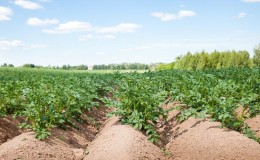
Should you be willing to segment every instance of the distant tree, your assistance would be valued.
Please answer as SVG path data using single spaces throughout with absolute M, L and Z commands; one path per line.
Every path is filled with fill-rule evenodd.
M 0 66 L 2 67 L 7 67 L 8 66 L 7 63 L 5 63 Z
M 157 64 L 156 70 L 168 70 L 168 66 L 167 68 L 168 64 L 159 64 L 158 66 Z
M 5 63 L 0 66 L 2 67 L 14 67 L 14 65 L 13 64 L 9 64 Z
M 35 65 L 33 64 L 25 64 L 21 67 L 28 68 L 35 68 Z
M 239 54 L 240 54 L 238 64 L 239 67 L 252 67 L 252 60 L 250 59 L 250 55 L 248 51 L 240 51 Z
M 62 68 L 64 70 L 68 69 L 67 65 L 62 65 L 61 69 Z
M 233 67 L 252 67 L 253 65 L 253 60 L 251 59 L 248 51 L 229 51 L 219 52 L 215 50 L 214 52 L 210 53 L 204 52 L 206 51 L 198 52 L 192 55 L 189 51 L 186 55 L 177 57 L 175 62 L 174 63 L 174 69 L 180 69 L 197 70 L 206 69 L 210 68 L 217 69 Z M 260 66 L 260 44 L 259 47 L 255 49 L 254 64 Z M 157 65 L 157 69 L 173 69 L 167 65 L 171 65 L 169 64 L 163 64 L 158 66 Z
M 260 65 L 260 44 L 254 49 L 254 53 L 253 60 L 254 65 L 259 67 Z
M 122 63 L 120 64 L 110 64 L 106 65 L 104 64 L 98 65 L 94 65 L 93 68 L 95 70 L 146 70 L 150 69 L 151 66 L 146 64 L 136 63 Z
M 192 67 L 191 67 L 193 64 L 193 59 L 192 61 L 193 57 L 192 55 L 189 51 L 183 58 L 183 62 L 179 65 L 184 69 L 192 69 Z
M 199 54 L 199 58 L 198 62 L 196 70 L 197 69 L 206 69 L 207 68 L 208 60 L 208 53 L 207 53 L 203 51 Z

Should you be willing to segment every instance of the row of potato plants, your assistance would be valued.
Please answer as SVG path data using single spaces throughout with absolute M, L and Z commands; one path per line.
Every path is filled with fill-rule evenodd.
M 181 110 L 181 114 L 178 118 L 180 123 L 192 116 L 195 117 L 205 118 L 209 116 L 214 120 L 221 122 L 223 127 L 224 126 L 243 133 L 250 138 L 254 139 L 255 141 L 260 142 L 259 138 L 254 136 L 254 131 L 252 131 L 244 121 L 248 118 L 250 118 L 260 114 L 260 69 L 258 68 L 251 69 L 247 68 L 242 69 L 232 68 L 227 69 L 195 71 L 177 70 L 153 72 L 148 72 L 141 74 L 135 73 L 129 74 L 125 74 L 118 76 L 117 88 L 114 91 L 114 99 L 104 99 L 103 101 L 109 106 L 116 106 L 116 110 L 112 113 L 122 117 L 121 121 L 126 124 L 129 124 L 141 130 L 145 131 L 151 141 L 156 141 L 160 138 L 156 131 L 155 126 L 161 116 L 162 117 L 167 118 L 167 110 L 162 109 L 162 105 L 168 98 L 168 102 L 173 101 L 177 101 L 186 104 L 175 108 Z M 239 107 L 243 107 L 242 112 L 238 116 L 235 110 Z M 247 110 L 249 113 L 245 114 Z
M 41 140 L 45 139 L 50 134 L 49 130 L 55 126 L 65 128 L 67 124 L 73 125 L 73 120 L 80 121 L 81 117 L 84 111 L 88 111 L 91 107 L 98 106 L 97 100 L 99 100 L 103 93 L 106 92 L 106 86 L 107 82 L 103 78 L 109 79 L 103 75 L 89 74 L 69 72 L 49 71 L 18 69 L 1 69 L 0 76 L 0 116 L 10 115 L 21 116 L 25 118 L 24 122 L 20 124 L 20 127 L 29 128 L 36 132 L 36 137 Z

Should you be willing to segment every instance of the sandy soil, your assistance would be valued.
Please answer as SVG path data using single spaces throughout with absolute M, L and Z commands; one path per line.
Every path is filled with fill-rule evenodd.
M 86 156 L 85 160 L 112 160 L 110 159 L 117 160 L 132 160 L 151 159 L 149 160 L 163 159 L 164 157 L 162 153 L 158 147 L 148 141 L 146 136 L 145 136 L 140 132 L 135 130 L 131 127 L 126 125 L 122 125 L 118 123 L 115 117 L 112 120 L 113 123 L 108 124 L 102 131 L 100 135 L 95 139 L 89 148 L 89 155 Z
M 10 116 L 6 116 L 8 117 L 4 117 L 0 118 L 0 144 L 1 144 L 15 137 L 16 136 L 20 135 L 22 132 L 23 131 L 18 128 L 19 121 L 19 117 L 18 119 L 14 119 Z
M 4 118 L 0 118 L 0 159 L 49 159 L 102 160 L 130 160 L 145 159 L 152 160 L 156 159 L 160 160 L 169 159 L 208 160 L 218 159 L 237 160 L 258 160 L 260 157 L 260 144 L 252 140 L 237 132 L 224 128 L 220 128 L 220 123 L 206 120 L 190 118 L 181 124 L 177 123 L 176 117 L 180 112 L 175 110 L 170 112 L 167 121 L 158 124 L 157 126 L 160 133 L 162 141 L 157 146 L 149 142 L 145 135 L 129 126 L 119 124 L 118 117 L 114 117 L 107 119 L 105 115 L 107 110 L 103 108 L 97 109 L 94 108 L 88 115 L 95 119 L 85 119 L 83 124 L 74 123 L 79 127 L 79 130 L 68 128 L 67 130 L 55 129 L 52 130 L 52 136 L 45 141 L 40 141 L 34 138 L 34 133 L 26 131 L 20 130 L 16 127 L 18 120 L 14 120 L 10 117 Z M 252 129 L 259 131 L 260 123 L 259 116 L 246 121 Z M 167 108 L 174 107 L 175 103 L 172 103 L 164 107 Z
M 0 159 L 65 159 L 70 160 L 76 159 L 76 156 L 72 149 L 69 148 L 62 145 L 48 144 L 50 143 L 43 142 L 38 140 L 34 138 L 34 133 L 30 132 L 26 132 L 28 133 L 24 133 L 5 143 L 0 146 Z
M 251 129 L 255 131 L 256 132 L 256 136 L 260 138 L 260 115 L 257 115 L 256 117 L 248 119 L 245 121 Z
M 244 160 L 248 159 L 253 160 L 258 160 L 260 157 L 260 145 L 256 142 L 252 140 L 237 132 L 229 130 L 230 129 L 220 128 L 220 123 L 216 122 L 211 122 L 208 120 L 202 120 L 191 118 L 181 124 L 174 126 L 171 131 L 174 133 L 171 137 L 165 149 L 169 150 L 172 154 L 171 159 L 207 159 L 207 160 L 212 159 L 225 159 Z
M 199 160 L 203 159 L 212 160 L 220 159 L 231 160 L 248 160 L 246 159 L 254 160 L 258 160 L 260 157 L 260 144 L 252 140 L 237 132 L 230 130 L 226 128 L 221 128 L 221 124 L 207 119 L 206 120 L 190 118 L 179 125 L 177 122 L 176 117 L 179 113 L 176 109 L 170 112 L 170 113 L 166 124 L 161 128 L 161 132 L 164 133 L 163 141 L 165 148 L 169 153 L 168 159 L 176 159 Z M 255 128 L 259 128 L 259 117 L 250 120 L 252 129 Z M 177 104 L 172 103 L 167 106 L 167 108 L 172 107 Z
M 249 114 L 249 109 L 246 109 L 244 113 L 245 123 L 247 123 L 250 128 L 256 132 L 256 136 L 260 138 L 260 115 L 257 115 L 257 116 L 253 118 L 248 118 L 250 117 Z M 243 110 L 243 107 L 241 106 L 237 108 L 235 112 L 238 117 L 240 117 Z
M 5 118 L 0 118 L 0 139 L 3 139 L 0 142 L 0 159 L 58 159 L 83 159 L 85 155 L 85 151 L 88 146 L 90 142 L 94 140 L 96 135 L 102 129 L 102 125 L 107 119 L 106 114 L 108 109 L 104 107 L 92 108 L 92 110 L 85 114 L 84 117 L 88 116 L 88 119 L 84 118 L 83 117 L 84 123 L 80 124 L 81 123 L 74 122 L 78 129 L 73 128 L 69 127 L 65 130 L 60 129 L 56 128 L 52 129 L 50 137 L 44 141 L 40 141 L 35 138 L 35 133 L 24 130 L 18 129 L 17 125 L 19 121 L 13 119 L 9 116 Z

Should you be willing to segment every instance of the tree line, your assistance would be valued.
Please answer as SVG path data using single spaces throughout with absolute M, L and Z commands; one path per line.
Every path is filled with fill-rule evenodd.
M 121 64 L 112 64 L 104 65 L 106 64 L 97 65 L 93 65 L 93 70 L 146 70 L 150 69 L 151 65 L 138 63 L 123 63 Z
M 171 63 L 167 64 L 160 63 L 160 64 L 156 63 L 152 64 L 132 63 L 112 64 L 101 64 L 97 65 L 89 66 L 83 64 L 79 65 L 72 66 L 74 65 L 51 66 L 41 66 L 33 64 L 25 64 L 20 67 L 27 68 L 38 68 L 49 69 L 72 70 L 87 70 L 91 69 L 96 70 L 155 70 L 180 69 L 194 70 L 207 69 L 211 68 L 212 69 L 217 69 L 233 67 L 260 67 L 260 43 L 254 50 L 254 54 L 251 59 L 248 51 L 224 51 L 220 52 L 215 50 L 215 51 L 209 53 L 204 51 L 193 54 L 190 52 L 182 56 L 177 57 L 176 60 Z M 14 67 L 14 65 L 5 63 L 0 66 L 3 67 Z
M 83 65 L 70 65 L 54 66 L 42 66 L 29 63 L 21 66 L 23 68 L 33 68 L 50 69 L 67 70 L 90 70 L 88 69 L 97 70 L 148 70 L 152 68 L 155 68 L 157 64 L 152 64 L 148 65 L 148 64 L 135 63 L 131 63 L 113 64 L 109 64 L 107 65 L 103 64 L 90 66 L 82 64 Z M 14 67 L 14 65 L 12 64 L 8 64 L 4 63 L 1 67 Z
M 2 67 L 14 67 L 14 65 L 13 64 L 9 64 L 5 63 L 0 66 Z
M 45 66 L 37 65 L 29 63 L 27 64 L 25 64 L 19 67 L 26 68 L 34 68 L 49 69 L 53 69 L 68 70 L 88 70 L 88 66 L 86 65 L 74 65 L 76 66 L 68 65 L 62 65 L 61 67 L 59 66 Z M 2 67 L 14 67 L 14 65 L 13 64 L 9 64 L 5 63 L 0 66 Z
M 216 51 L 216 50 L 210 53 L 204 51 L 195 53 L 196 54 L 192 54 L 189 52 L 182 56 L 177 57 L 175 61 L 171 63 L 167 64 L 161 64 L 156 67 L 157 70 L 178 69 L 196 70 L 205 69 L 217 69 L 233 67 L 249 67 L 260 66 L 260 45 L 254 49 L 254 54 L 253 58 L 250 58 L 250 55 L 248 51 L 226 51 L 222 52 Z

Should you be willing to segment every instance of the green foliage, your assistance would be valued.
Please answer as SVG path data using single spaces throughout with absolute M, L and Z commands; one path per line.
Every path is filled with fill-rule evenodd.
M 5 63 L 0 66 L 2 67 L 14 67 L 14 65 L 13 64 L 9 64 Z
M 115 110 L 109 115 L 120 115 L 122 123 L 131 125 L 135 128 L 144 131 L 148 136 L 149 140 L 155 142 L 159 140 L 159 136 L 156 130 L 156 122 L 167 119 L 167 110 L 162 109 L 162 105 L 166 101 L 178 101 L 184 104 L 177 107 L 181 112 L 178 118 L 179 122 L 183 122 L 190 117 L 201 118 L 210 117 L 215 120 L 221 122 L 223 127 L 227 127 L 243 133 L 247 136 L 259 142 L 254 133 L 244 122 L 247 118 L 256 116 L 260 114 L 260 68 L 237 68 L 215 69 L 204 69 L 211 63 L 205 63 L 205 59 L 210 62 L 211 58 L 207 53 L 203 53 L 205 58 L 200 58 L 196 54 L 194 60 L 192 54 L 188 55 L 188 61 L 199 63 L 200 70 L 167 70 L 154 72 L 136 73 L 90 74 L 82 72 L 52 71 L 45 70 L 25 69 L 0 68 L 0 116 L 5 116 L 10 114 L 23 116 L 26 120 L 19 126 L 29 128 L 36 132 L 36 137 L 42 140 L 49 136 L 51 127 L 59 127 L 64 128 L 68 125 L 76 126 L 72 123 L 75 121 L 82 122 L 81 116 L 83 112 L 87 111 L 93 106 L 98 106 L 97 101 L 100 100 L 108 106 L 115 107 Z M 220 59 L 218 63 L 212 63 L 213 68 L 217 66 L 223 66 L 224 58 L 215 51 L 214 56 Z M 240 106 L 244 107 L 241 115 L 236 115 L 235 110 Z M 188 65 L 193 69 L 198 67 L 192 64 Z M 112 93 L 113 97 L 106 97 L 108 93 Z M 246 110 L 250 115 L 245 115 Z
M 158 121 L 160 116 L 166 118 L 166 112 L 161 108 L 161 104 L 165 99 L 167 95 L 166 91 L 160 89 L 155 78 L 156 77 L 151 77 L 149 73 L 141 75 L 136 73 L 132 74 L 121 77 L 119 86 L 114 95 L 112 102 L 107 101 L 107 105 L 115 104 L 116 109 L 113 114 L 121 116 L 122 123 L 131 125 L 135 128 L 141 130 L 145 130 L 148 137 L 150 141 L 154 142 L 158 141 L 159 136 L 156 131 L 154 125 Z M 120 99 L 120 102 L 115 100 Z
M 208 53 L 204 51 L 193 54 L 192 55 L 189 51 L 186 55 L 178 57 L 175 62 L 168 64 L 157 65 L 157 70 L 183 69 L 188 70 L 193 70 L 214 69 L 218 69 L 234 67 L 240 67 L 238 68 L 247 67 L 251 67 L 255 64 L 256 66 L 259 60 L 259 65 L 260 63 L 259 59 L 260 55 L 259 49 L 255 49 L 255 55 L 253 59 L 250 59 L 249 53 L 246 51 L 230 51 L 220 52 L 216 51 L 209 53 Z
M 161 64 L 157 65 L 156 70 L 169 70 L 174 69 L 174 64 L 176 63 L 173 62 L 169 64 Z
M 107 65 L 103 64 L 99 65 L 95 65 L 93 66 L 93 70 L 146 70 L 150 69 L 150 65 L 138 63 L 124 63 L 120 64 L 109 64 Z
M 254 140 L 259 143 L 260 143 L 260 138 L 256 137 L 255 134 L 256 134 L 255 131 L 251 130 L 251 129 L 246 123 L 242 131 L 242 133 L 249 138 L 253 139 Z
M 88 70 L 88 66 L 86 65 L 82 65 L 84 64 L 76 66 L 66 65 L 62 65 L 62 67 L 61 68 L 57 67 L 55 69 L 70 70 Z
M 237 131 L 243 132 L 246 124 L 244 122 L 246 116 L 237 116 L 235 110 L 241 105 L 250 112 L 250 118 L 259 114 L 260 94 L 260 68 L 256 68 L 252 69 L 248 68 L 230 68 L 218 70 L 212 69 L 207 69 L 195 71 L 187 71 L 179 70 L 152 72 L 143 73 L 142 75 L 134 73 L 121 76 L 118 80 L 118 88 L 115 93 L 112 101 L 106 99 L 106 103 L 110 106 L 115 106 L 117 110 L 113 113 L 122 117 L 121 122 L 132 125 L 136 128 L 141 130 L 145 130 L 150 138 L 153 136 L 158 137 L 155 131 L 154 125 L 160 116 L 166 117 L 165 112 L 160 106 L 160 103 L 164 102 L 167 97 L 171 97 L 171 101 L 179 101 L 186 105 L 178 108 L 181 112 L 178 118 L 179 122 L 182 122 L 190 117 L 201 118 L 205 118 L 209 116 L 213 119 L 222 123 L 222 127 L 227 127 Z
M 34 68 L 37 67 L 33 64 L 25 64 L 21 67 L 28 68 Z
M 258 66 L 259 68 L 260 64 L 260 43 L 254 50 L 253 63 L 254 61 L 255 66 Z
M 109 85 L 108 81 L 112 82 L 112 79 L 108 79 L 108 77 L 104 75 L 90 75 L 86 73 L 63 72 L 25 69 L 1 69 L 0 76 L 0 114 L 2 115 L 12 114 L 16 116 L 19 115 L 25 117 L 25 121 L 19 126 L 29 128 L 36 132 L 36 137 L 42 140 L 49 135 L 49 130 L 55 126 L 65 128 L 67 124 L 74 126 L 73 120 L 80 122 L 81 120 L 81 116 L 84 111 L 88 111 L 92 107 L 98 105 L 96 101 L 102 96 L 101 92 L 107 92 L 105 88 Z M 108 80 L 104 80 L 105 77 Z M 100 89 L 104 87 L 104 90 Z

